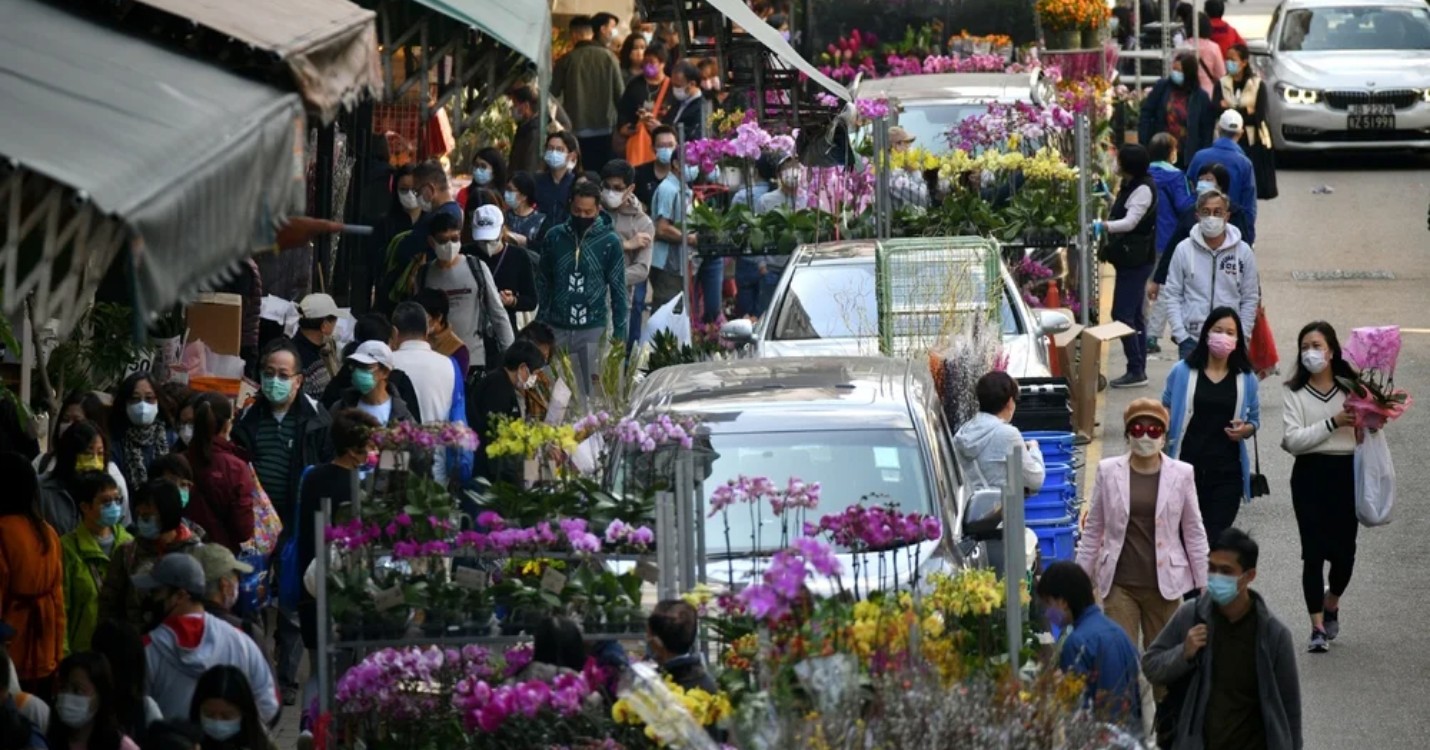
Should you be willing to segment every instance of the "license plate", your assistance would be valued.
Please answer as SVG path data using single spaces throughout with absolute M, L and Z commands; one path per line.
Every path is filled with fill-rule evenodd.
M 1368 130 L 1387 131 L 1396 129 L 1396 121 L 1393 105 L 1386 103 L 1351 104 L 1348 108 L 1347 129 L 1352 130 Z

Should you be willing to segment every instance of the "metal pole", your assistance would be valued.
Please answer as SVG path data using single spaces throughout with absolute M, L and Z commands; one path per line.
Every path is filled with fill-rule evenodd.
M 888 239 L 891 234 L 892 213 L 891 196 L 891 187 L 892 153 L 889 141 L 889 122 L 887 117 L 881 117 L 874 121 L 872 131 L 874 144 L 876 179 L 876 199 L 875 204 L 876 230 L 879 239 Z
M 657 595 L 659 600 L 671 599 L 679 595 L 678 571 L 675 562 L 675 555 L 678 544 L 676 526 L 673 516 L 676 499 L 674 493 L 667 491 L 656 493 L 655 504 L 657 537 L 656 556 L 659 573 L 657 587 Z
M 1091 170 L 1090 147 L 1088 135 L 1089 126 L 1086 114 L 1078 114 L 1075 119 L 1075 149 L 1077 170 L 1078 228 L 1077 243 L 1079 254 L 1080 277 L 1078 286 L 1081 309 L 1079 315 L 1080 322 L 1084 327 L 1089 324 L 1090 289 L 1093 283 L 1092 275 L 1096 267 L 1092 260 L 1092 240 L 1089 232 L 1091 220 L 1089 209 Z
M 1171 26 L 1171 0 L 1161 0 L 1160 6 L 1161 16 L 1161 45 L 1163 56 L 1163 76 L 1170 75 L 1171 65 L 1174 54 L 1172 41 L 1173 37 Z
M 695 507 L 693 496 L 694 482 L 693 462 L 690 451 L 679 451 L 676 458 L 675 475 L 675 519 L 677 531 L 680 535 L 680 543 L 678 549 L 679 590 L 684 591 L 692 588 L 696 579 L 696 554 L 695 523 L 691 517 Z
M 678 199 L 681 207 L 680 222 L 681 239 L 680 246 L 680 256 L 682 280 L 682 296 L 686 314 L 690 319 L 692 332 L 697 328 L 692 297 L 691 249 L 687 241 L 689 235 L 688 220 L 693 201 L 693 196 L 688 202 L 686 196 L 689 189 L 685 176 L 686 157 L 685 152 L 686 143 L 683 128 L 679 126 L 675 128 L 678 141 L 677 150 L 678 158 L 672 168 L 676 170 L 681 193 Z
M 334 218 L 333 194 L 334 160 L 336 122 L 325 125 L 319 124 L 317 133 L 314 182 L 316 195 L 314 217 L 330 220 Z M 314 291 L 327 292 L 334 288 L 333 280 L 327 278 L 332 248 L 333 235 L 326 232 L 317 234 L 314 261 L 318 271 L 315 275 Z
M 319 624 L 317 631 L 317 673 L 320 713 L 326 714 L 331 712 L 333 693 L 332 657 L 330 649 L 331 620 L 329 616 L 327 588 L 328 554 L 325 539 L 325 529 L 332 510 L 331 498 L 322 498 L 320 510 L 314 514 L 312 532 L 315 539 L 315 573 L 316 605 Z
M 1024 447 L 1021 442 L 1016 442 L 1011 448 L 1007 457 L 1006 470 L 1006 483 L 1003 488 L 1003 524 L 1005 605 L 1009 662 L 1015 676 L 1021 666 L 1019 657 L 1022 647 L 1022 630 L 1023 614 L 1021 602 L 1021 588 L 1024 584 L 1027 552 L 1025 548 L 1025 523 L 1022 464 Z

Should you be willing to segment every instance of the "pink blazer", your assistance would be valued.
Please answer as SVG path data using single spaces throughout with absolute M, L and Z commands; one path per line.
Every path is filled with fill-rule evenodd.
M 1204 588 L 1207 582 L 1209 545 L 1201 517 L 1194 482 L 1193 469 L 1190 464 L 1163 456 L 1159 484 L 1155 524 L 1156 556 L 1159 590 L 1166 600 L 1180 600 L 1187 591 Z M 1130 469 L 1128 455 L 1103 459 L 1098 465 L 1091 502 L 1075 560 L 1092 577 L 1098 597 L 1106 597 L 1113 583 L 1118 561 L 1124 545 L 1129 518 Z

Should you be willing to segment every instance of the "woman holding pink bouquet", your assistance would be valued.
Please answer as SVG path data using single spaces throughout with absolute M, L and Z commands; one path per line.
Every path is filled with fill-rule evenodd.
M 1344 358 L 1335 330 L 1326 322 L 1316 321 L 1303 327 L 1298 338 L 1299 357 L 1293 377 L 1285 383 L 1282 448 L 1295 457 L 1290 483 L 1303 560 L 1302 586 L 1313 629 L 1307 651 L 1324 654 L 1339 632 L 1339 602 L 1349 583 L 1354 565 L 1358 527 L 1354 469 L 1355 415 L 1346 402 L 1349 391 L 1344 382 L 1354 382 L 1359 376 Z M 1330 564 L 1329 589 L 1325 588 L 1324 566 Z

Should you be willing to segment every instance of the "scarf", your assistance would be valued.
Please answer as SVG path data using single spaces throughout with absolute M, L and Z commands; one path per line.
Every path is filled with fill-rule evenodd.
M 165 426 L 156 420 L 148 426 L 131 425 L 125 434 L 123 442 L 123 472 L 129 480 L 132 487 L 137 489 L 145 484 L 148 480 L 146 455 L 152 455 L 162 447 L 166 447 L 167 436 Z

